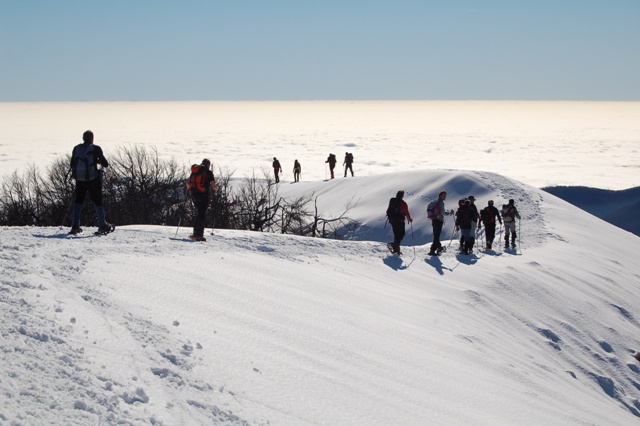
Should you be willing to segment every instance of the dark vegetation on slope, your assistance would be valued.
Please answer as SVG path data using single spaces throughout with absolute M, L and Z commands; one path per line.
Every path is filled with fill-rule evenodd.
M 103 179 L 103 199 L 108 221 L 120 225 L 143 224 L 191 227 L 193 223 L 195 210 L 191 197 L 185 186 L 189 173 L 186 165 L 180 165 L 174 160 L 162 160 L 155 149 L 136 146 L 120 148 L 108 157 L 110 165 L 105 171 Z M 219 190 L 211 197 L 206 222 L 207 227 L 282 233 L 327 238 L 340 238 L 360 225 L 346 215 L 353 206 L 348 203 L 338 216 L 325 216 L 318 210 L 317 196 L 313 193 L 293 199 L 281 196 L 272 176 L 265 170 L 261 176 L 233 180 L 233 172 L 219 169 L 214 173 Z M 32 164 L 24 174 L 15 173 L 0 179 L 0 226 L 71 226 L 71 210 L 74 198 L 75 181 L 70 177 L 70 157 L 56 159 L 44 172 Z M 95 226 L 96 218 L 93 204 L 87 195 L 80 225 Z

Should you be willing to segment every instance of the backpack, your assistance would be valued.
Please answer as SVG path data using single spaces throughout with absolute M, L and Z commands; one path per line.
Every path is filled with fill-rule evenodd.
M 502 214 L 503 218 L 510 218 L 511 220 L 515 220 L 515 208 L 509 204 L 505 204 L 502 208 Z
M 206 193 L 208 188 L 207 175 L 208 169 L 205 167 L 194 163 L 191 167 L 191 174 L 187 184 L 187 187 L 194 193 Z
M 80 144 L 75 147 L 72 154 L 73 156 L 74 165 L 72 169 L 72 176 L 75 180 L 82 181 L 90 181 L 96 179 L 97 175 L 97 167 L 95 163 L 94 150 L 94 144 Z
M 400 207 L 401 203 L 398 198 L 395 197 L 390 199 L 388 207 L 386 211 L 386 215 L 389 221 L 389 222 L 396 221 L 403 219 L 403 217 L 400 212 Z
M 331 154 L 328 159 L 329 163 L 335 163 L 337 162 L 336 158 L 334 154 Z
M 429 203 L 427 207 L 427 215 L 429 219 L 434 219 L 438 217 L 440 212 L 436 212 L 436 207 L 438 203 L 438 200 L 434 200 Z
M 485 208 L 480 211 L 481 219 L 485 224 L 490 223 L 495 223 L 495 210 L 492 208 L 487 208 L 489 207 Z
M 353 163 L 354 159 L 353 155 L 350 153 L 349 152 L 346 156 L 346 163 L 348 164 Z

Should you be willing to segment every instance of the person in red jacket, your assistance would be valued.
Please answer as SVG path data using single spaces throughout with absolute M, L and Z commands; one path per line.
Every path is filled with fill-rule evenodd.
M 404 191 L 398 191 L 396 197 L 390 199 L 389 205 L 386 214 L 393 231 L 394 237 L 393 243 L 388 243 L 390 249 L 394 253 L 401 254 L 400 249 L 400 244 L 404 237 L 406 232 L 405 229 L 405 217 L 411 224 L 412 220 L 407 204 L 403 199 L 404 195 Z

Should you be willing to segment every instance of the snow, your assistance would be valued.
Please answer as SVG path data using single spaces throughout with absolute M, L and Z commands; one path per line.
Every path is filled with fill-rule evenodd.
M 64 228 L 3 227 L 0 234 L 1 301 L 0 424 L 27 425 L 151 424 L 156 425 L 498 425 L 632 425 L 640 418 L 640 364 L 632 357 L 640 346 L 640 267 L 635 256 L 640 250 L 638 237 L 613 226 L 545 192 L 503 175 L 479 171 L 426 169 L 358 177 L 279 184 L 282 196 L 315 191 L 321 210 L 338 211 L 356 194 L 357 206 L 348 214 L 363 226 L 341 241 L 227 230 L 206 231 L 207 243 L 185 241 L 190 229 L 146 225 L 120 226 L 109 236 L 93 237 L 91 224 L 83 224 L 86 234 L 68 238 Z M 519 248 L 464 256 L 454 254 L 455 240 L 442 257 L 427 257 L 431 234 L 425 206 L 442 188 L 448 191 L 447 207 L 453 208 L 459 198 L 474 194 L 480 207 L 492 198 L 498 206 L 513 197 L 522 215 Z M 391 236 L 383 218 L 387 200 L 402 188 L 414 220 L 403 242 L 403 257 L 390 256 L 384 244 Z M 443 238 L 448 247 L 453 225 L 448 218 Z

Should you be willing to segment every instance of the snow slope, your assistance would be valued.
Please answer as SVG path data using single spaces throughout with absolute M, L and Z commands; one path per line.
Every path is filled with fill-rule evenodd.
M 344 242 L 283 235 L 217 230 L 205 244 L 186 241 L 189 230 L 154 226 L 126 226 L 109 235 L 70 238 L 56 228 L 3 228 L 1 233 L 0 424 L 31 425 L 153 424 L 158 425 L 391 425 L 517 424 L 526 425 L 636 424 L 640 415 L 640 367 L 632 356 L 640 346 L 640 268 L 634 256 L 640 249 L 640 239 L 544 192 L 496 174 L 452 171 L 421 171 L 323 182 L 280 185 L 282 194 L 314 190 L 322 207 L 339 209 L 356 192 L 360 202 L 351 215 L 364 225 Z M 482 207 L 490 197 L 498 204 L 513 197 L 522 214 L 520 250 L 457 256 L 452 249 L 439 258 L 427 257 L 430 227 L 425 217 L 426 204 L 443 188 L 449 191 L 448 207 L 461 197 L 474 194 Z M 387 237 L 383 214 L 386 202 L 402 188 L 415 220 L 404 241 L 404 257 L 390 256 L 383 243 Z

